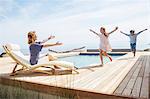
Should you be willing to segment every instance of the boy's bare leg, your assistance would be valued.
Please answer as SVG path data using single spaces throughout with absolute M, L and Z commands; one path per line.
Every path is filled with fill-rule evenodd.
M 133 51 L 134 56 L 135 58 L 136 50 Z

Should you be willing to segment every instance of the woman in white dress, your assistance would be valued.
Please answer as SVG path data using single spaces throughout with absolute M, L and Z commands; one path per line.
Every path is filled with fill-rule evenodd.
M 102 65 L 103 65 L 103 55 L 108 57 L 110 60 L 111 62 L 112 60 L 112 59 L 107 53 L 107 51 L 112 51 L 111 45 L 110 45 L 108 37 L 110 36 L 108 35 L 114 32 L 119 28 L 117 27 L 112 31 L 108 33 L 106 31 L 104 27 L 101 27 L 100 29 L 100 33 L 97 33 L 91 29 L 89 30 L 92 32 L 97 35 L 100 39 L 99 52 L 100 50 L 100 57 Z

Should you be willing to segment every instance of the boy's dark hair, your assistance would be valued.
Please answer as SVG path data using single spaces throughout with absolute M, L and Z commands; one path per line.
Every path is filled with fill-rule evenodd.
M 134 33 L 135 31 L 134 30 L 130 30 L 130 33 Z

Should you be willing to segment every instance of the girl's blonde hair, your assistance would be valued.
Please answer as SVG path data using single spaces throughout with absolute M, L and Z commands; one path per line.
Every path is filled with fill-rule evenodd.
M 108 37 L 108 34 L 107 36 L 106 31 L 104 27 L 99 28 L 104 31 L 104 36 L 107 37 Z
M 35 35 L 35 31 L 31 31 L 29 32 L 28 33 L 28 44 L 30 44 L 34 43 L 37 38 L 36 33 Z

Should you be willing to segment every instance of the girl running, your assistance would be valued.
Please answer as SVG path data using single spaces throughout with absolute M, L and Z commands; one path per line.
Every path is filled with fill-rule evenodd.
M 112 51 L 111 44 L 110 46 L 109 39 L 108 38 L 111 33 L 115 32 L 118 28 L 117 26 L 113 31 L 107 33 L 104 27 L 101 27 L 100 29 L 100 33 L 97 33 L 91 29 L 89 30 L 98 36 L 100 40 L 100 44 L 99 48 L 100 54 L 100 59 L 103 66 L 103 55 L 108 57 L 110 60 L 111 62 L 112 60 L 112 59 L 107 53 L 107 51 Z

